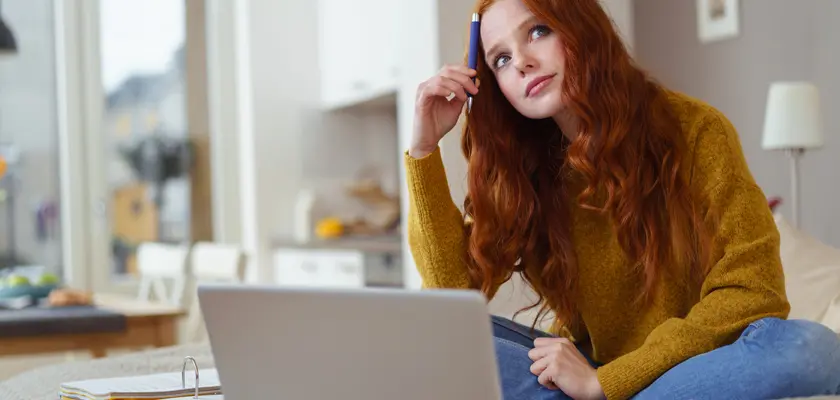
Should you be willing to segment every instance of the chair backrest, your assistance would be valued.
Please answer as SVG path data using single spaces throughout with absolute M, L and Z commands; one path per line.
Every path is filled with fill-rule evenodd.
M 246 259 L 245 255 L 241 248 L 237 246 L 217 243 L 203 242 L 199 242 L 194 245 L 191 252 L 190 262 L 192 269 L 192 274 L 197 281 L 243 282 L 245 269 Z
M 199 242 L 193 245 L 190 256 L 191 277 L 196 284 L 206 282 L 244 283 L 245 278 L 245 270 L 247 262 L 247 258 L 243 250 L 239 246 L 218 243 L 204 242 Z M 191 290 L 190 308 L 186 330 L 187 340 L 191 342 L 202 342 L 207 340 L 207 334 L 202 313 L 197 298 L 195 290 Z
M 187 278 L 187 261 L 190 247 L 183 245 L 175 245 L 152 242 L 139 244 L 137 252 L 137 265 L 140 276 L 140 285 L 138 296 L 139 300 L 150 300 L 154 299 L 166 302 L 173 305 L 182 306 L 182 302 Z

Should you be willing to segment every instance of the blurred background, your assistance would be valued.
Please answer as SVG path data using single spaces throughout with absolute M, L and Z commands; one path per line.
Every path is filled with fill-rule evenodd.
M 415 88 L 446 63 L 462 63 L 473 3 L 469 0 L 2 0 L 0 10 L 0 267 L 2 275 L 55 276 L 61 286 L 88 293 L 110 293 L 146 297 L 148 280 L 194 277 L 186 258 L 144 266 L 140 254 L 145 243 L 189 251 L 199 242 L 236 252 L 228 279 L 239 282 L 332 287 L 420 287 L 404 234 L 407 209 L 402 160 L 411 133 Z M 738 129 L 747 161 L 765 194 L 782 199 L 777 212 L 797 221 L 799 229 L 830 246 L 840 247 L 840 159 L 840 112 L 840 55 L 835 38 L 840 37 L 840 0 L 603 0 L 637 62 L 667 86 L 706 101 L 723 111 Z M 817 144 L 781 143 L 787 151 L 764 141 L 770 88 L 775 82 L 807 82 L 818 90 L 822 130 Z M 460 152 L 459 127 L 441 145 L 454 201 L 460 205 L 464 198 L 466 165 Z M 0 361 L 0 377 L 55 359 L 18 354 Z

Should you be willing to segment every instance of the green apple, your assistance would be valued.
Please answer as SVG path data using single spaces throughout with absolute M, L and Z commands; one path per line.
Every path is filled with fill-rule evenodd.
M 6 282 L 7 286 L 12 287 L 25 286 L 29 286 L 30 282 L 28 278 L 24 276 L 12 274 L 6 278 Z
M 44 286 L 53 285 L 57 285 L 60 281 L 57 275 L 50 273 L 45 273 L 39 277 L 38 284 L 39 285 Z

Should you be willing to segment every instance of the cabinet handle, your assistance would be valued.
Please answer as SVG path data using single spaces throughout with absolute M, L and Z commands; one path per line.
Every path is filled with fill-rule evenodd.
M 349 274 L 354 274 L 358 271 L 357 270 L 356 266 L 352 264 L 340 264 L 339 267 L 342 272 Z
M 305 261 L 301 263 L 301 269 L 306 272 L 312 273 L 316 273 L 317 271 L 317 267 L 314 263 L 306 262 Z

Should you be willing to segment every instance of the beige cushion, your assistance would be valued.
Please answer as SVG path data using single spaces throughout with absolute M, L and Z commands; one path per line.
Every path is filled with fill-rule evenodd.
M 827 309 L 825 314 L 820 322 L 834 331 L 840 333 L 840 294 L 833 299 L 831 303 Z
M 806 319 L 825 324 L 840 333 L 840 249 L 826 245 L 808 234 L 791 226 L 783 216 L 776 214 L 775 219 L 781 238 L 781 257 L 785 274 L 787 295 L 791 304 L 790 319 Z

